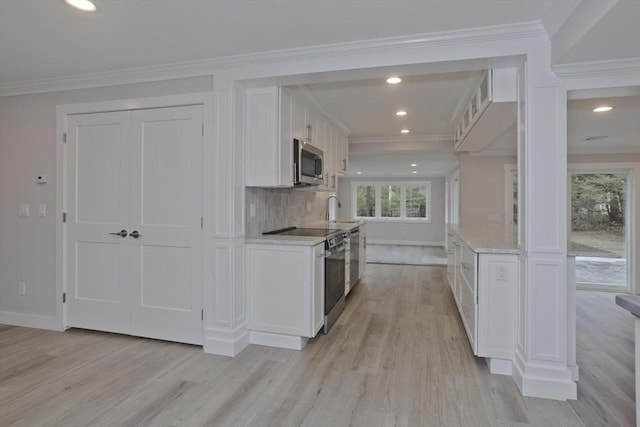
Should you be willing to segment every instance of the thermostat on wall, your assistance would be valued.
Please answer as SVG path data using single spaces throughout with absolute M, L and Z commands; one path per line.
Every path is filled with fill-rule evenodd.
M 37 181 L 35 181 L 39 184 L 45 184 L 47 183 L 47 179 L 46 175 L 38 175 L 37 177 Z

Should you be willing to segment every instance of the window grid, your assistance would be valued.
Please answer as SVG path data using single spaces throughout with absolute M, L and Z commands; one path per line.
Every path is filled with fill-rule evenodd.
M 405 182 L 390 182 L 378 181 L 376 182 L 352 182 L 352 214 L 354 218 L 377 219 L 377 220 L 431 222 L 431 183 L 427 181 Z M 376 206 L 370 206 L 373 198 Z M 383 203 L 383 192 L 386 199 Z M 375 198 L 371 197 L 374 191 Z

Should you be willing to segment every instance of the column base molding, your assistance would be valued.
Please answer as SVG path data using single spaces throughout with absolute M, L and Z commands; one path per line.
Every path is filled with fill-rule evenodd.
M 220 327 L 206 327 L 204 331 L 204 343 L 203 348 L 206 353 L 232 357 L 236 356 L 250 344 L 249 332 L 246 323 L 233 329 Z
M 517 353 L 513 371 L 513 377 L 523 396 L 543 398 L 557 400 L 577 399 L 577 385 L 573 378 L 573 372 L 569 367 L 527 363 L 525 359 L 521 354 Z

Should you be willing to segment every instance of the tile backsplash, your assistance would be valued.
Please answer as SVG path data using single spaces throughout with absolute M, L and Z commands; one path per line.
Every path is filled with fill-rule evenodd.
M 325 220 L 326 201 L 331 193 L 294 189 L 266 188 L 246 187 L 246 236 L 259 236 L 262 232 L 286 227 L 294 225 L 299 226 Z M 251 204 L 255 205 L 255 216 L 251 217 Z M 311 212 L 306 208 L 310 202 Z

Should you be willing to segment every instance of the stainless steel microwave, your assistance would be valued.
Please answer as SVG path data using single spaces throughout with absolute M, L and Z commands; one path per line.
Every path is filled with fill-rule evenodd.
M 323 164 L 323 151 L 319 148 L 312 145 L 302 140 L 297 139 L 293 139 L 293 159 L 294 185 L 318 185 L 323 184 L 323 177 L 324 173 Z

